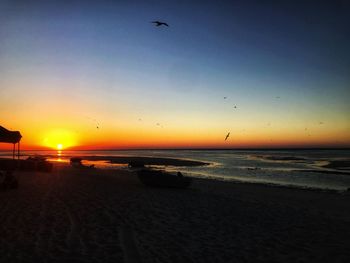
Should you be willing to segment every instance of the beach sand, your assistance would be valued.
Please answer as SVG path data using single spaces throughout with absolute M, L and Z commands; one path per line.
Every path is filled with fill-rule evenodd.
M 52 173 L 28 172 L 15 172 L 20 184 L 19 189 L 0 192 L 0 262 L 255 262 L 350 262 L 350 194 L 344 193 L 325 192 L 252 184 L 235 183 L 201 179 L 195 179 L 192 186 L 187 190 L 147 188 L 141 184 L 134 173 L 120 170 L 76 169 L 63 165 L 56 164 Z

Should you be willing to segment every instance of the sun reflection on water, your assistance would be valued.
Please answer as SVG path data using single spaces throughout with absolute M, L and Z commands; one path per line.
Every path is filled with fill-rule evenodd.
M 53 161 L 60 162 L 66 162 L 66 160 L 62 159 L 62 150 L 57 150 L 57 155 L 55 160 Z

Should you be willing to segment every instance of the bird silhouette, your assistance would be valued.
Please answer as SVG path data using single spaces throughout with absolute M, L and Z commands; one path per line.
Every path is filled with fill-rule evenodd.
M 90 121 L 94 123 L 94 127 L 95 125 L 96 129 L 99 129 L 100 127 L 100 125 L 98 121 L 97 120 L 97 119 L 89 117 L 90 116 L 86 116 L 86 118 L 90 120 Z
M 235 104 L 234 108 L 236 109 L 237 107 Z
M 167 23 L 159 21 L 153 21 L 150 23 L 154 23 L 156 27 L 157 26 L 162 26 L 163 25 L 169 27 L 169 25 Z
M 226 135 L 225 140 L 226 141 L 230 135 L 230 132 Z
M 227 99 L 226 95 L 225 97 L 222 98 Z

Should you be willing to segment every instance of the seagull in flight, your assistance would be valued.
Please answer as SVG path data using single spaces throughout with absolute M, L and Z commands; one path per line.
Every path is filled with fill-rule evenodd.
M 230 135 L 230 132 L 226 135 L 225 140 L 226 141 Z
M 156 27 L 157 26 L 162 26 L 163 25 L 169 27 L 169 25 L 167 23 L 159 21 L 153 21 L 150 23 L 154 23 Z

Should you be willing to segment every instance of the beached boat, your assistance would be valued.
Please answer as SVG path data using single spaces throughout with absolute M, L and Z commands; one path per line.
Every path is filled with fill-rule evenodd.
M 177 188 L 185 188 L 189 187 L 192 181 L 192 179 L 188 177 L 183 177 L 181 173 L 177 175 L 170 174 L 162 171 L 146 169 L 144 169 L 137 172 L 138 176 L 138 177 L 143 184 L 147 186 L 156 187 Z
M 143 162 L 137 161 L 131 161 L 128 163 L 128 167 L 131 168 L 145 168 L 145 166 Z

